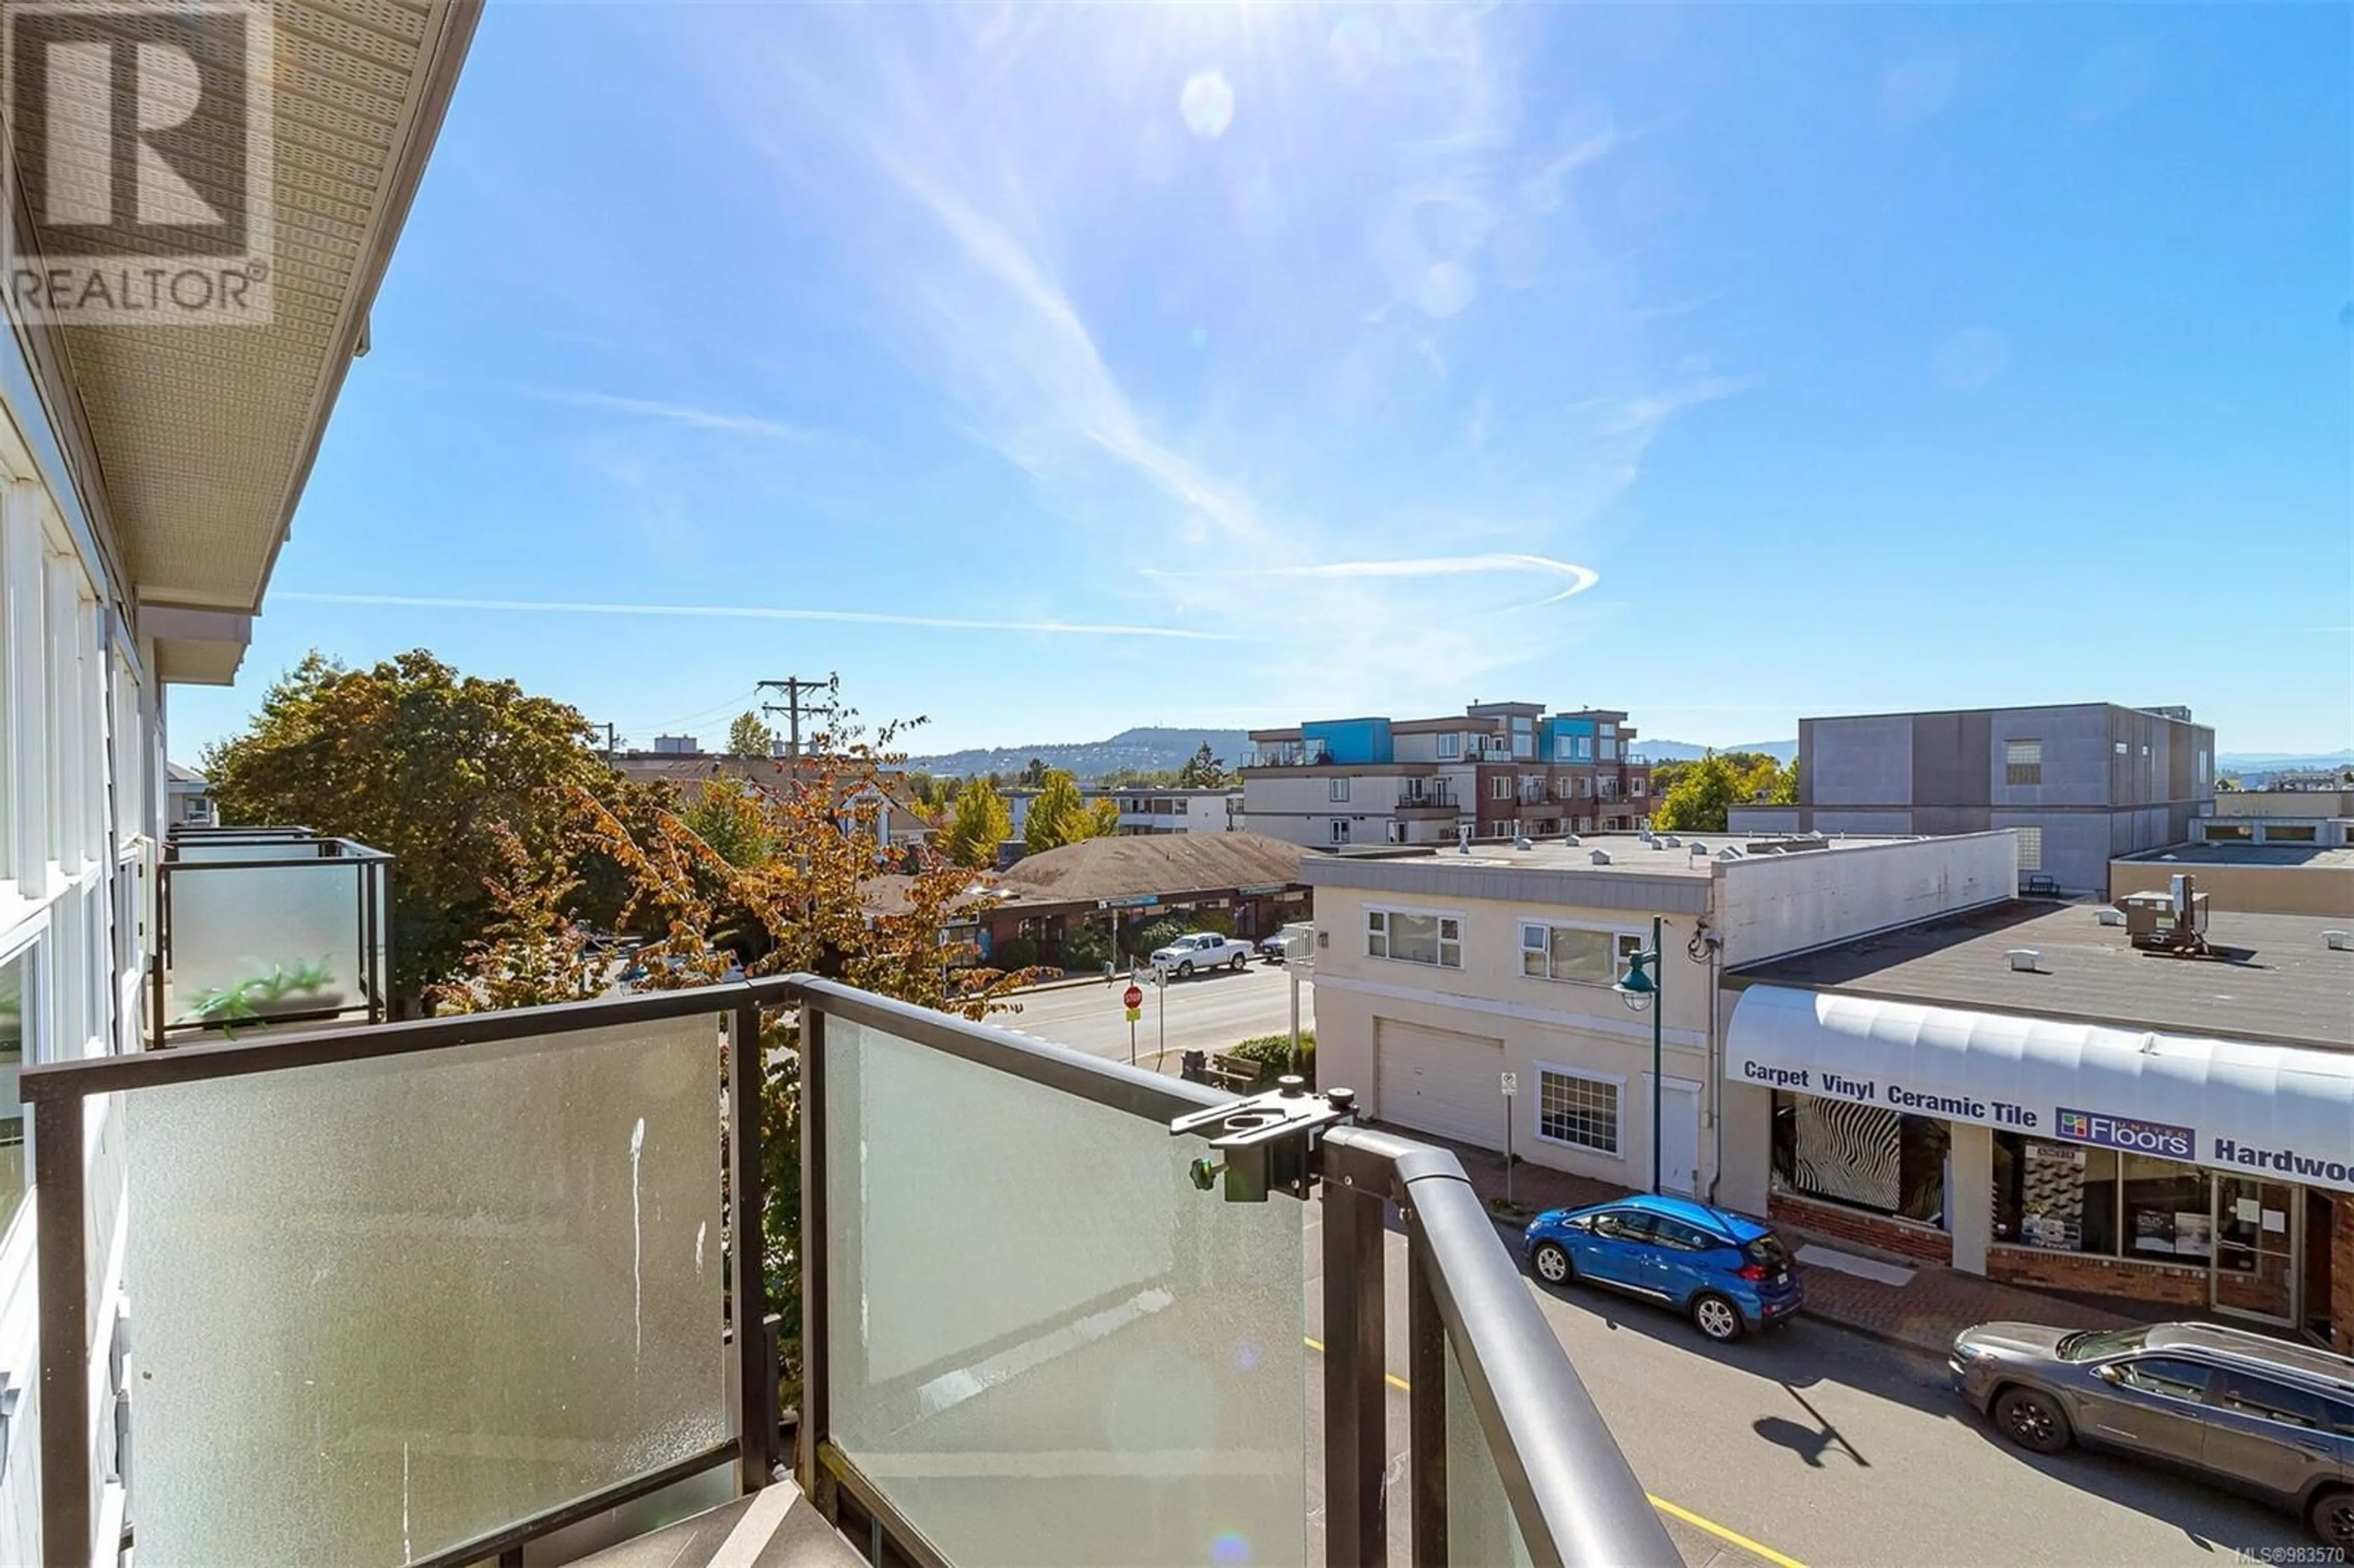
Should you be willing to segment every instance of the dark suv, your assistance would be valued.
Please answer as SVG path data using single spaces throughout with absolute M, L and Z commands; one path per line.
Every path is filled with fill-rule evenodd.
M 2014 1442 L 2036 1453 L 2054 1453 L 2076 1441 L 2179 1468 L 2300 1514 L 2321 1542 L 2354 1553 L 2354 1360 L 2247 1331 L 2199 1323 L 2077 1332 L 2025 1323 L 1996 1322 L 1972 1327 L 1956 1337 L 1950 1363 L 1965 1396 Z

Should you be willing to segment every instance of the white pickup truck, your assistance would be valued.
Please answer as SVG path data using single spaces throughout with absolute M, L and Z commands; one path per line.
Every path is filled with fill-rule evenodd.
M 1150 954 L 1150 963 L 1164 973 L 1188 979 L 1197 971 L 1224 965 L 1239 972 L 1247 966 L 1252 953 L 1251 944 L 1244 940 L 1208 932 L 1188 934 Z

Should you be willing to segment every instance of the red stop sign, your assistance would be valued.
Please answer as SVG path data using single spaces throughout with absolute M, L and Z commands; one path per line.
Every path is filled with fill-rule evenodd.
M 1140 988 L 1131 983 L 1123 993 L 1123 1005 L 1127 1008 L 1131 1009 L 1140 1008 L 1144 996 Z

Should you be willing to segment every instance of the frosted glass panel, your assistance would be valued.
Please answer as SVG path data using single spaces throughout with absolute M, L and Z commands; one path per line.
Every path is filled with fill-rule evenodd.
M 1447 1343 L 1446 1473 L 1448 1562 L 1459 1568 L 1526 1568 L 1532 1563 L 1469 1390 L 1452 1340 Z
M 312 858 L 309 862 L 249 868 L 228 867 L 177 872 L 169 878 L 171 956 L 169 1020 L 175 1023 L 330 1012 L 365 1007 L 367 1001 L 361 948 L 362 863 Z M 207 998 L 227 991 L 239 1001 L 199 1017 Z
M 178 862 L 250 862 L 313 860 L 322 857 L 319 839 L 307 837 L 220 842 L 208 838 L 183 839 L 175 845 L 174 859 Z
M 919 1531 L 959 1566 L 1301 1562 L 1306 1551 L 1302 1210 L 1290 1199 L 1236 1205 L 1191 1185 L 1185 1168 L 1206 1146 L 1137 1118 L 832 1018 L 826 1022 L 830 1387 L 834 1440 Z
M 719 1051 L 716 1020 L 700 1017 L 131 1093 L 129 1294 L 136 1310 L 133 1418 L 140 1559 L 154 1565 L 393 1563 L 423 1556 L 707 1447 L 726 1436 L 721 1326 Z

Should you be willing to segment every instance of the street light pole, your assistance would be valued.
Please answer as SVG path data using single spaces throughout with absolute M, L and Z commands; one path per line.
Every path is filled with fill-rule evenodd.
M 1655 915 L 1649 956 L 1655 989 L 1653 1008 L 1651 1095 L 1652 1127 L 1651 1137 L 1651 1192 L 1656 1195 L 1661 1189 L 1661 1145 L 1663 1084 L 1663 998 L 1658 991 L 1663 979 L 1663 920 Z
M 1662 1162 L 1663 1033 L 1662 982 L 1663 917 L 1654 916 L 1650 949 L 1631 955 L 1627 970 L 1615 986 L 1626 1005 L 1636 1012 L 1649 1011 L 1652 1012 L 1651 1128 L 1651 1192 L 1660 1192 Z

